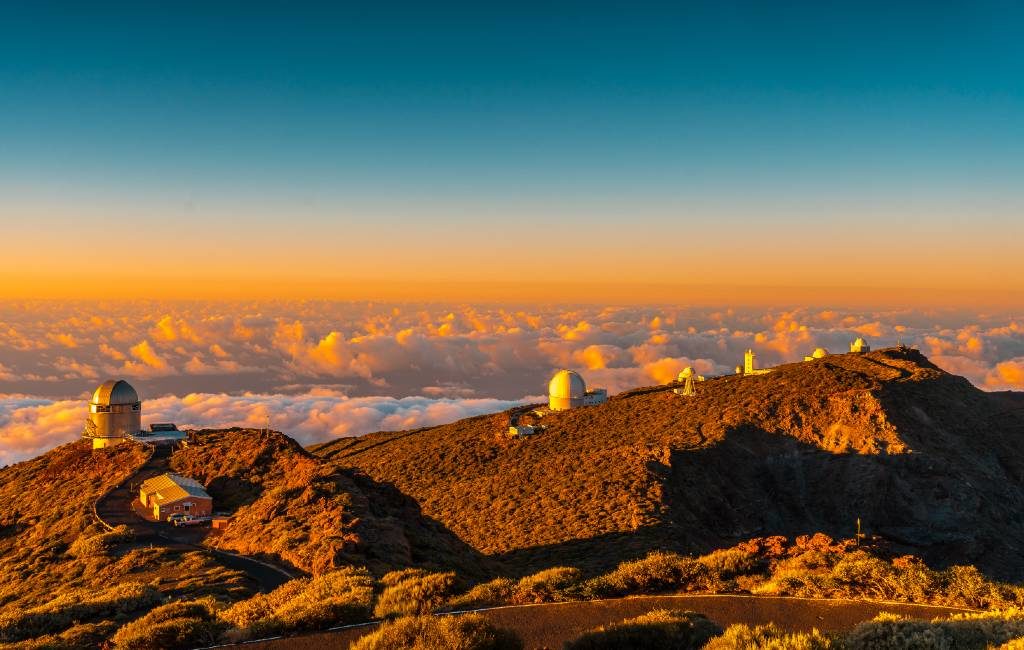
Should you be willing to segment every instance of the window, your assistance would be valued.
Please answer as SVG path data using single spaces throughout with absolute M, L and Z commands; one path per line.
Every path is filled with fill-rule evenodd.
M 180 511 L 181 509 L 181 505 L 175 505 L 174 508 L 175 511 Z

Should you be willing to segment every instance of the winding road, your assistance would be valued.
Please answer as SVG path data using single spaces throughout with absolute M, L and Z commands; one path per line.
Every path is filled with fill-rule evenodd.
M 511 606 L 474 610 L 499 627 L 514 630 L 522 639 L 527 650 L 560 649 L 565 643 L 596 627 L 617 622 L 658 609 L 693 611 L 703 614 L 723 627 L 737 623 L 756 625 L 772 622 L 787 631 L 808 631 L 814 628 L 824 631 L 846 631 L 884 611 L 928 620 L 971 610 L 944 607 L 876 601 L 819 599 L 741 595 L 669 595 L 633 597 L 590 601 Z M 271 639 L 247 643 L 246 648 L 264 650 L 338 650 L 377 628 L 377 622 L 298 637 Z
M 147 461 L 127 480 L 100 498 L 95 505 L 95 512 L 100 521 L 109 528 L 124 525 L 132 529 L 136 540 L 157 544 L 168 548 L 200 550 L 210 553 L 224 566 L 244 573 L 258 585 L 261 591 L 270 591 L 291 579 L 296 577 L 284 569 L 263 561 L 213 548 L 202 543 L 211 532 L 207 527 L 176 528 L 164 522 L 153 521 L 142 516 L 136 508 L 138 504 L 136 497 L 138 485 L 148 479 L 170 471 L 169 462 L 172 450 L 170 446 L 157 446 Z

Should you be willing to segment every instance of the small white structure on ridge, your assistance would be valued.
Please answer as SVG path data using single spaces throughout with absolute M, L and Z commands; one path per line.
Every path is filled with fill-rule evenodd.
M 695 395 L 694 378 L 694 371 L 692 367 L 685 367 L 679 374 L 677 380 L 683 384 L 681 388 L 676 388 L 672 391 L 676 394 L 684 396 L 691 396 Z
M 760 369 L 756 368 L 756 354 L 752 349 L 748 349 L 745 353 L 744 358 L 744 365 L 742 368 L 737 365 L 736 373 L 745 376 L 766 374 L 772 372 L 772 369 Z
M 821 347 L 817 347 L 810 356 L 805 356 L 803 361 L 811 361 L 823 358 L 830 354 L 827 349 Z
M 857 353 L 869 352 L 871 348 L 867 343 L 864 338 L 858 337 L 851 343 L 850 348 L 850 352 Z
M 585 406 L 600 404 L 607 400 L 607 391 L 602 388 L 587 391 L 586 384 L 581 375 L 574 371 L 564 369 L 556 372 L 549 383 L 549 410 L 558 411 Z

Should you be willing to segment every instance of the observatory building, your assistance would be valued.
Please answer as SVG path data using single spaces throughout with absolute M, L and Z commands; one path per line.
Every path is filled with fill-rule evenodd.
M 810 356 L 805 356 L 803 361 L 811 361 L 823 358 L 830 354 L 827 349 L 821 347 L 817 347 Z
M 858 337 L 851 343 L 850 348 L 850 352 L 858 353 L 869 352 L 871 348 L 867 343 L 864 338 Z
M 602 388 L 587 390 L 585 382 L 577 372 L 563 369 L 559 371 L 554 375 L 549 384 L 549 410 L 558 411 L 584 406 L 600 404 L 607 400 L 607 391 Z
M 736 368 L 736 374 L 745 376 L 756 375 L 761 375 L 770 373 L 773 369 L 760 369 L 756 367 L 756 354 L 752 349 L 748 349 L 745 353 L 744 358 L 744 364 L 742 367 L 738 366 Z
M 117 445 L 141 430 L 141 402 L 135 389 L 124 380 L 108 380 L 96 389 L 89 404 L 89 413 L 83 436 L 92 440 L 93 449 L 97 449 Z

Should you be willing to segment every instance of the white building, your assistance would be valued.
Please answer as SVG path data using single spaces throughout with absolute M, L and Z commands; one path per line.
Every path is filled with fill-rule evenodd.
M 858 353 L 869 352 L 871 348 L 866 342 L 864 338 L 858 337 L 851 343 L 850 348 L 850 352 Z
M 141 402 L 135 389 L 125 380 L 108 380 L 97 388 L 89 404 L 89 415 L 82 436 L 92 440 L 93 450 L 116 445 L 125 441 L 128 437 L 141 432 Z
M 745 353 L 744 358 L 744 366 L 741 368 L 737 365 L 737 374 L 741 374 L 745 376 L 766 374 L 772 372 L 772 369 L 760 369 L 756 368 L 756 354 L 752 349 L 748 349 Z
M 803 361 L 811 361 L 823 358 L 830 354 L 827 349 L 821 347 L 817 347 L 810 356 L 805 356 Z
M 603 403 L 607 400 L 607 391 L 601 388 L 588 391 L 584 380 L 577 372 L 563 369 L 557 372 L 549 382 L 549 410 L 557 411 Z

